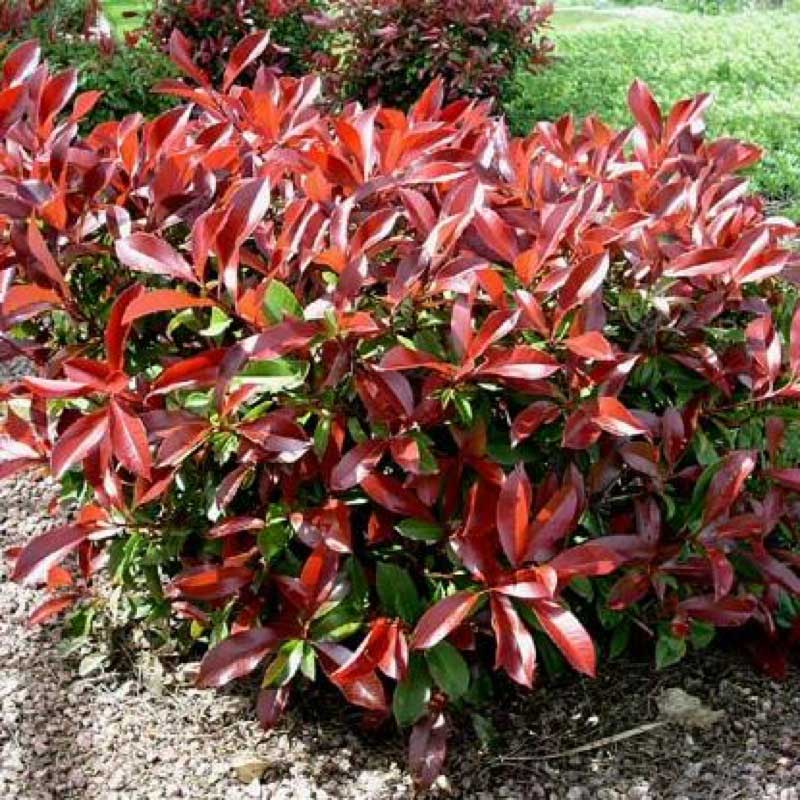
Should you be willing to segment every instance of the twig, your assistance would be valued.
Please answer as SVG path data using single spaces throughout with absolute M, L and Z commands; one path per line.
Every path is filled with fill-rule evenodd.
M 666 725 L 666 721 L 657 721 L 649 723 L 609 736 L 605 737 L 584 745 L 555 753 L 541 756 L 512 756 L 500 758 L 501 760 L 511 762 L 539 760 L 551 760 L 574 755 L 586 752 L 635 737 Z

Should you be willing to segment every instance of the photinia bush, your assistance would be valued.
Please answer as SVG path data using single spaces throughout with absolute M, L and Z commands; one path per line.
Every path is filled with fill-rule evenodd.
M 405 108 L 416 100 L 420 87 L 441 76 L 445 79 L 448 99 L 466 95 L 484 97 L 497 96 L 505 80 L 518 68 L 529 68 L 544 61 L 552 45 L 541 33 L 553 12 L 552 4 L 540 5 L 537 0 L 354 0 L 336 7 L 331 24 L 345 40 L 338 69 L 345 97 L 356 97 L 369 102 L 378 100 Z
M 1 386 L 0 476 L 45 469 L 61 482 L 71 520 L 11 551 L 14 579 L 49 589 L 32 622 L 70 610 L 70 630 L 86 633 L 107 610 L 204 653 L 198 684 L 215 687 L 260 670 L 257 715 L 266 728 L 278 722 L 296 685 L 317 679 L 329 681 L 375 725 L 390 715 L 411 729 L 411 765 L 418 782 L 429 784 L 443 765 L 449 718 L 486 699 L 493 668 L 525 688 L 563 661 L 591 676 L 599 659 L 652 640 L 660 666 L 709 641 L 716 628 L 748 626 L 762 637 L 758 649 L 770 665 L 799 627 L 800 313 L 796 306 L 800 259 L 787 245 L 798 230 L 787 220 L 769 217 L 738 172 L 759 160 L 759 148 L 730 139 L 704 140 L 702 119 L 711 99 L 703 94 L 662 111 L 642 82 L 629 89 L 634 128 L 615 132 L 595 118 L 542 123 L 526 138 L 513 138 L 482 101 L 443 102 L 443 82 L 435 81 L 408 112 L 351 104 L 335 116 L 318 110 L 318 78 L 279 78 L 262 67 L 249 87 L 237 79 L 268 45 L 258 32 L 236 45 L 218 90 L 175 34 L 171 56 L 188 77 L 159 86 L 184 103 L 149 122 L 136 114 L 77 133 L 98 94 L 74 95 L 76 72 L 48 73 L 35 42 L 15 49 L 3 66 L 0 111 L 3 160 L 0 182 L 0 358 L 32 360 L 37 373 Z
M 328 60 L 323 53 L 323 32 L 314 21 L 320 4 L 319 0 L 181 0 L 157 0 L 145 30 L 146 34 L 166 48 L 174 31 L 178 31 L 192 43 L 194 61 L 212 74 L 214 78 L 221 76 L 232 49 L 242 37 L 257 30 L 270 30 L 273 41 L 261 58 L 281 71 L 291 75 L 302 75 L 313 67 L 324 68 Z
M 73 37 L 93 37 L 100 10 L 99 0 L 11 0 L 0 0 L 0 36 L 12 36 L 16 38 L 27 35 L 31 36 L 56 38 Z

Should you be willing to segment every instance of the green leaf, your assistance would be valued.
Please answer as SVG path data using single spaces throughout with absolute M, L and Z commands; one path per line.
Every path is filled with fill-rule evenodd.
M 534 629 L 533 633 L 537 655 L 540 659 L 549 678 L 554 679 L 564 675 L 567 671 L 567 664 L 560 652 L 552 642 L 549 637 Z
M 357 632 L 362 626 L 362 612 L 358 610 L 349 602 L 340 602 L 327 613 L 315 621 L 312 627 L 312 638 L 316 641 L 342 641 Z
M 716 634 L 716 628 L 710 623 L 698 620 L 692 620 L 690 630 L 690 639 L 692 644 L 695 649 L 702 649 L 708 646 L 712 641 Z
M 376 584 L 377 592 L 382 606 L 388 616 L 400 618 L 408 624 L 414 624 L 421 612 L 419 596 L 415 585 L 409 573 L 403 568 L 393 564 L 377 563 Z
M 350 593 L 348 599 L 355 607 L 366 608 L 369 600 L 369 586 L 367 578 L 361 563 L 354 557 L 350 557 L 347 562 L 346 569 L 350 584 Z
M 332 421 L 331 416 L 321 416 L 313 434 L 313 445 L 315 454 L 319 459 L 323 458 L 328 447 L 330 436 Z
M 263 305 L 265 315 L 270 322 L 275 323 L 281 322 L 286 315 L 302 318 L 303 314 L 302 307 L 292 291 L 285 284 L 273 279 L 269 284 L 264 296 Z
M 257 534 L 257 544 L 264 557 L 267 562 L 273 561 L 286 547 L 293 535 L 291 528 L 286 520 L 276 520 L 267 524 L 265 528 Z
M 405 537 L 416 541 L 435 542 L 440 540 L 443 535 L 443 529 L 438 524 L 424 520 L 414 519 L 407 519 L 397 524 L 395 528 L 399 533 Z
M 172 336 L 176 330 L 183 326 L 196 331 L 199 326 L 194 308 L 187 308 L 176 313 L 169 322 L 167 328 L 167 335 Z
M 404 727 L 412 725 L 420 719 L 427 711 L 427 706 L 431 696 L 432 682 L 423 656 L 419 653 L 411 653 L 408 673 L 404 679 L 398 683 L 393 696 L 393 713 L 399 726 Z
M 452 699 L 457 699 L 463 696 L 468 690 L 470 677 L 468 667 L 462 655 L 453 645 L 446 641 L 442 641 L 434 647 L 429 649 L 425 653 L 429 671 L 437 685 Z
M 678 662 L 685 656 L 687 649 L 686 640 L 684 639 L 675 637 L 668 633 L 662 632 L 659 636 L 656 646 L 656 668 L 660 670 L 664 669 Z
M 273 392 L 288 391 L 302 385 L 308 373 L 309 367 L 308 363 L 285 358 L 279 358 L 266 361 L 255 361 L 248 364 L 232 381 L 233 388 L 237 389 L 244 385 L 257 385 L 265 392 Z
M 202 336 L 214 337 L 220 335 L 230 326 L 232 320 L 223 310 L 216 306 L 214 306 L 211 311 L 210 321 L 207 327 L 199 331 Z
M 462 394 L 456 392 L 453 399 L 460 422 L 462 426 L 468 429 L 472 427 L 474 420 L 473 409 L 469 398 Z
M 702 429 L 698 427 L 693 440 L 693 447 L 695 455 L 699 464 L 703 466 L 708 466 L 714 464 L 719 461 L 719 457 L 710 439 Z
M 265 671 L 262 682 L 262 688 L 279 688 L 289 683 L 300 667 L 304 652 L 304 642 L 300 640 L 290 640 L 282 645 L 275 657 Z
M 593 586 L 590 580 L 585 577 L 579 576 L 572 579 L 569 584 L 569 588 L 585 600 L 590 601 L 592 600 L 594 595 Z
M 316 654 L 312 646 L 308 643 L 304 642 L 300 667 L 302 673 L 309 681 L 314 681 L 316 676 Z
M 631 622 L 626 618 L 623 622 L 615 627 L 612 636 L 609 649 L 609 655 L 612 659 L 617 658 L 625 653 L 629 644 L 631 632 Z

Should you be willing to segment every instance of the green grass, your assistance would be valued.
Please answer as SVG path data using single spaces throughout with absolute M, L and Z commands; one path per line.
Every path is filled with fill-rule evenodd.
M 680 13 L 651 8 L 625 9 L 618 7 L 599 9 L 568 7 L 555 14 L 552 37 L 557 45 L 555 63 L 535 74 L 519 74 L 504 104 L 516 133 L 527 132 L 538 119 L 555 119 L 570 111 L 581 117 L 593 113 L 618 126 L 631 124 L 626 102 L 627 87 L 636 76 L 649 83 L 662 106 L 699 92 L 712 91 L 717 99 L 708 119 L 710 135 L 730 135 L 758 143 L 767 150 L 763 163 L 754 170 L 755 186 L 773 200 L 792 207 L 791 214 L 800 215 L 800 13 L 760 12 L 714 16 Z
M 117 33 L 121 34 L 129 30 L 135 29 L 143 24 L 144 18 L 150 4 L 144 0 L 102 0 L 104 12 Z M 128 17 L 127 13 L 134 13 L 136 17 Z

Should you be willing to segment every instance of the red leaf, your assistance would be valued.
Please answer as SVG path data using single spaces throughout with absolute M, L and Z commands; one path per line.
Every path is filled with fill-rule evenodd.
M 480 368 L 474 372 L 475 376 L 533 382 L 540 381 L 557 372 L 562 367 L 553 357 L 532 346 L 518 346 L 511 349 L 491 352 Z
M 791 326 L 790 334 L 789 361 L 792 372 L 797 376 L 800 376 L 800 307 L 799 305 L 793 316 Z
M 606 251 L 600 254 L 588 256 L 577 263 L 571 270 L 568 278 L 561 291 L 559 298 L 559 305 L 563 314 L 575 306 L 582 303 L 601 287 L 609 268 L 609 256 Z
M 662 125 L 662 118 L 660 109 L 646 84 L 637 78 L 632 84 L 628 93 L 628 101 L 631 111 L 637 122 L 652 141 L 657 142 L 661 139 Z
M 531 524 L 529 549 L 526 555 L 526 560 L 544 561 L 550 558 L 554 551 L 556 545 L 570 533 L 574 525 L 579 500 L 578 495 L 574 487 L 570 485 L 560 488 L 537 514 Z
M 241 566 L 200 565 L 185 570 L 170 581 L 164 591 L 165 596 L 170 598 L 185 597 L 197 600 L 214 600 L 229 597 L 246 586 L 253 580 L 254 574 L 251 569 Z
M 781 585 L 792 594 L 796 596 L 800 596 L 800 577 L 793 572 L 789 567 L 766 552 L 754 552 L 748 555 L 749 560 L 769 579 Z
M 152 460 L 147 440 L 147 434 L 141 420 L 124 409 L 115 399 L 110 402 L 110 428 L 112 448 L 115 456 L 128 470 L 137 475 L 149 480 L 152 466 Z
M 549 599 L 553 597 L 558 585 L 558 575 L 551 565 L 543 565 L 537 567 L 520 569 L 506 574 L 492 582 L 492 590 L 507 596 L 525 600 L 540 599 Z M 459 552 L 460 556 L 464 552 Z
M 80 121 L 89 114 L 102 97 L 104 93 L 101 91 L 92 90 L 81 93 L 77 96 L 73 105 L 73 109 L 70 115 L 70 122 L 75 123 Z
M 198 283 L 193 270 L 180 254 L 168 243 L 152 234 L 140 232 L 123 239 L 118 239 L 115 244 L 115 251 L 121 263 L 133 270 L 150 274 L 173 278 L 191 283 Z
M 387 661 L 387 657 L 394 654 L 397 630 L 393 622 L 387 618 L 379 618 L 373 622 L 368 633 L 352 656 L 330 675 L 331 681 L 339 686 L 345 686 L 373 672 L 382 663 Z M 400 676 L 396 672 L 388 676 L 396 679 Z
M 499 341 L 516 327 L 520 315 L 518 311 L 499 310 L 491 312 L 486 319 L 477 335 L 473 338 L 467 351 L 467 359 L 476 359 L 483 355 L 489 347 Z
M 405 488 L 395 479 L 386 475 L 381 475 L 372 473 L 361 481 L 361 488 L 374 502 L 392 512 L 402 516 L 425 520 L 433 520 L 433 515 L 428 506 L 423 503 L 413 491 Z
M 265 528 L 265 521 L 260 518 L 245 516 L 228 518 L 227 519 L 211 528 L 206 535 L 210 538 L 222 538 L 236 534 L 245 531 L 256 531 Z
M 72 592 L 51 598 L 38 605 L 30 614 L 26 624 L 31 626 L 44 623 L 58 614 L 74 605 L 81 595 L 77 592 Z
M 603 335 L 597 331 L 593 331 L 565 339 L 564 344 L 572 353 L 586 359 L 603 360 L 615 360 L 616 354 L 613 347 Z
M 618 580 L 612 587 L 607 598 L 608 607 L 615 611 L 622 611 L 642 599 L 648 592 L 650 588 L 650 577 L 646 572 L 638 571 L 631 571 Z
M 767 471 L 766 475 L 781 486 L 800 493 L 800 468 L 789 468 L 787 469 L 775 469 Z
M 644 425 L 614 397 L 599 397 L 597 401 L 597 410 L 592 416 L 592 422 L 598 427 L 614 436 L 627 437 L 641 434 L 649 435 L 649 429 Z
M 281 636 L 275 629 L 267 627 L 259 627 L 231 635 L 208 651 L 201 664 L 197 679 L 197 685 L 204 688 L 222 686 L 237 678 L 242 677 L 252 672 L 266 656 L 278 648 L 282 640 Z
M 368 710 L 383 714 L 387 712 L 387 703 L 385 691 L 380 680 L 373 671 L 366 675 L 338 687 L 347 700 L 352 703 Z M 321 656 L 321 661 L 323 668 L 329 676 L 339 667 L 348 662 L 352 657 L 352 652 L 347 648 L 341 645 L 332 643 L 317 643 L 316 647 Z
M 528 533 L 528 513 L 532 500 L 532 489 L 528 478 L 522 465 L 518 465 L 514 471 L 506 477 L 502 486 L 497 507 L 497 527 L 504 553 L 513 567 L 522 563 L 529 546 Z
M 440 361 L 432 355 L 423 351 L 410 349 L 403 346 L 397 346 L 386 352 L 377 368 L 381 370 L 401 370 L 421 368 L 426 368 L 447 374 L 455 373 L 455 366 Z
M 35 537 L 26 544 L 15 561 L 11 580 L 32 584 L 46 582 L 49 569 L 62 560 L 70 552 L 78 547 L 92 533 L 92 528 L 84 525 L 77 524 L 58 527 Z
M 36 68 L 40 60 L 41 50 L 39 43 L 35 38 L 24 42 L 15 47 L 6 58 L 3 65 L 3 73 L 4 83 L 8 86 L 12 86 L 25 80 Z
M 263 218 L 269 208 L 270 198 L 270 187 L 269 180 L 265 178 L 254 178 L 241 183 L 230 200 L 228 214 L 216 237 L 216 245 L 220 260 L 225 268 L 234 264 L 237 257 L 239 248 L 250 235 L 256 226 Z M 230 281 L 226 278 L 225 283 L 228 288 L 232 288 Z
M 750 451 L 735 451 L 724 458 L 721 463 L 709 486 L 707 494 L 703 520 L 705 525 L 731 508 L 741 492 L 747 479 L 755 468 L 756 460 L 754 453 Z
M 662 431 L 664 455 L 668 463 L 672 466 L 678 461 L 686 448 L 687 438 L 684 422 L 680 412 L 674 408 L 669 408 L 664 413 L 662 420 Z
M 270 730 L 275 727 L 280 720 L 284 713 L 290 697 L 290 686 L 284 686 L 276 689 L 262 688 L 259 692 L 257 697 L 256 710 L 257 717 L 261 726 L 265 730 Z
M 51 456 L 51 470 L 54 478 L 59 479 L 75 464 L 87 457 L 100 443 L 104 438 L 108 430 L 108 409 L 103 409 L 87 416 L 81 417 L 75 422 L 61 435 L 53 448 Z
M 76 69 L 70 68 L 52 77 L 46 82 L 39 101 L 39 127 L 45 127 L 65 106 L 76 90 L 78 81 Z
M 144 287 L 138 284 L 134 284 L 121 293 L 112 306 L 105 332 L 106 360 L 111 371 L 124 371 L 124 355 L 126 343 L 130 328 L 130 323 L 124 320 L 128 307 L 144 294 Z
M 554 403 L 547 401 L 536 401 L 517 415 L 511 427 L 511 440 L 512 446 L 516 446 L 523 441 L 531 436 L 543 425 L 555 421 L 560 416 L 561 411 Z
M 341 458 L 332 471 L 330 479 L 330 488 L 334 491 L 345 491 L 360 483 L 376 469 L 386 450 L 386 442 L 379 440 L 368 440 L 358 444 Z
M 427 610 L 417 624 L 412 636 L 410 644 L 411 649 L 429 649 L 445 638 L 466 619 L 476 606 L 480 598 L 479 594 L 466 591 L 461 591 L 443 599 Z
M 528 688 L 532 688 L 536 666 L 536 651 L 532 635 L 525 625 L 508 597 L 493 593 L 490 600 L 492 617 L 492 626 L 496 640 L 495 669 L 504 669 L 512 680 Z
M 592 577 L 606 575 L 616 570 L 625 560 L 611 549 L 603 546 L 602 538 L 598 540 L 586 542 L 563 551 L 557 555 L 549 562 L 549 566 L 558 572 L 559 581 L 566 582 L 575 577 Z
M 416 784 L 422 788 L 429 788 L 441 773 L 447 755 L 447 726 L 445 716 L 440 712 L 433 712 L 425 717 L 415 724 L 412 730 L 409 742 L 409 768 Z
M 141 294 L 128 305 L 123 316 L 123 324 L 130 325 L 136 320 L 144 316 L 165 311 L 177 311 L 182 309 L 200 307 L 210 307 L 216 304 L 208 298 L 192 296 L 178 290 L 166 289 L 160 289 Z
M 169 54 L 171 59 L 183 72 L 191 77 L 198 83 L 203 86 L 207 86 L 210 82 L 207 75 L 193 62 L 191 52 L 191 44 L 188 38 L 182 34 L 180 30 L 176 27 L 172 31 L 169 42 Z
M 711 548 L 707 548 L 707 556 L 711 565 L 711 569 L 714 585 L 715 600 L 719 600 L 729 594 L 733 587 L 735 576 L 734 568 L 722 551 Z
M 719 627 L 737 627 L 746 623 L 756 612 L 758 605 L 756 600 L 751 596 L 738 597 L 728 596 L 718 600 L 712 596 L 698 596 L 682 601 L 678 606 L 678 612 L 690 618 L 703 620 Z
M 590 636 L 573 614 L 554 601 L 548 600 L 533 600 L 531 606 L 542 628 L 558 647 L 572 667 L 578 671 L 593 677 L 596 672 L 596 652 Z
M 241 39 L 232 51 L 223 76 L 223 91 L 227 92 L 240 73 L 263 53 L 270 41 L 270 31 L 257 31 Z

